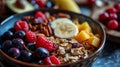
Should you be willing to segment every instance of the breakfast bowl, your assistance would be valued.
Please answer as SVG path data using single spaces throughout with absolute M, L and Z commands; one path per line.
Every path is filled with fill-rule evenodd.
M 75 13 L 69 11 L 50 9 L 40 9 L 38 10 L 32 11 L 20 14 L 13 15 L 9 17 L 1 23 L 0 28 L 0 46 L 1 44 L 0 55 L 1 57 L 6 63 L 11 65 L 12 66 L 34 67 L 44 67 L 42 66 L 49 67 L 90 67 L 92 64 L 101 53 L 104 47 L 106 38 L 105 32 L 103 28 L 98 22 L 91 19 L 91 18 L 84 15 Z M 32 47 L 29 45 L 33 45 Z M 45 32 L 48 31 L 50 32 Z M 28 52 L 30 53 L 25 53 Z M 18 32 L 19 30 L 19 34 Z

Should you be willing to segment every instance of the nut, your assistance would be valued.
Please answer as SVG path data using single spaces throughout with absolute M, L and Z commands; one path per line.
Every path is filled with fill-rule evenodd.
M 70 18 L 70 15 L 63 13 L 58 13 L 58 16 L 61 17 L 66 18 Z

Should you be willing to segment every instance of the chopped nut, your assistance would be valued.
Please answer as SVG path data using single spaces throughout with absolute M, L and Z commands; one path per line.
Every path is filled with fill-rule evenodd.
M 64 48 L 63 47 L 59 47 L 59 53 L 62 55 L 66 53 Z
M 63 13 L 58 13 L 58 15 L 59 17 L 70 18 L 70 15 Z

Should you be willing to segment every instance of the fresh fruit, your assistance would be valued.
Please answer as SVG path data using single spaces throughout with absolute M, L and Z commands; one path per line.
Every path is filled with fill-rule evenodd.
M 13 36 L 13 33 L 10 31 L 8 31 L 3 34 L 3 39 L 7 40 L 11 40 Z
M 20 21 L 22 20 L 18 21 L 14 24 L 14 29 L 17 31 L 21 30 L 25 31 L 25 32 L 29 30 L 29 29 L 28 25 L 26 21 Z
M 86 0 L 88 4 L 93 6 L 95 4 L 95 0 Z
M 25 45 L 23 40 L 19 38 L 14 39 L 12 41 L 13 47 L 21 49 L 25 49 L 24 46 Z
M 25 51 L 21 51 L 20 61 L 21 60 L 26 62 L 30 62 L 31 61 L 31 57 L 32 53 L 30 52 Z
M 23 1 L 19 3 L 25 4 L 24 5 L 24 9 L 17 8 L 14 4 L 15 4 L 18 0 L 10 0 L 12 1 L 6 0 L 6 4 L 10 9 L 16 13 L 21 13 L 29 11 L 34 10 L 34 7 L 26 0 L 19 0 L 19 1 Z M 19 6 L 21 6 L 20 4 Z
M 116 3 L 115 5 L 114 3 L 114 8 L 118 11 L 120 11 L 120 3 Z
M 31 31 L 27 31 L 29 32 L 26 32 L 26 40 L 31 43 L 37 42 L 36 41 L 37 38 L 35 33 Z
M 45 6 L 48 8 L 52 8 L 53 4 L 51 1 L 47 1 Z
M 103 12 L 105 13 L 100 14 L 98 18 L 98 20 L 102 22 L 103 23 L 109 18 L 109 14 L 107 12 Z
M 17 48 L 10 48 L 8 51 L 8 55 L 14 58 L 18 58 L 20 55 L 20 50 Z
M 34 58 L 39 60 L 43 60 L 47 57 L 51 55 L 50 54 L 49 51 L 44 48 L 40 47 L 38 48 L 37 48 L 33 54 L 33 56 Z
M 118 18 L 117 14 L 115 13 L 110 13 L 109 16 L 109 20 L 116 19 Z
M 60 64 L 60 60 L 56 57 L 55 56 L 51 56 L 46 58 L 45 57 L 44 63 L 48 65 L 55 65 Z
M 83 30 L 79 32 L 77 36 L 75 36 L 75 39 L 79 42 L 81 43 L 82 42 L 90 38 L 90 35 L 84 30 Z
M 34 51 L 35 51 L 36 47 L 35 48 L 35 43 L 28 43 L 27 46 L 29 50 Z
M 115 20 L 110 20 L 107 25 L 109 29 L 117 29 L 118 27 L 118 22 Z
M 35 1 L 39 6 L 40 7 L 44 7 L 46 4 L 45 0 L 35 0 Z
M 88 40 L 88 43 L 93 46 L 97 48 L 99 47 L 100 40 L 101 39 L 95 36 L 92 36 L 94 37 L 90 37 Z
M 110 13 L 116 13 L 118 11 L 114 8 L 109 8 L 105 10 L 107 11 L 105 12 Z
M 78 13 L 80 13 L 80 7 L 76 4 L 74 0 L 54 0 L 54 4 L 57 4 L 59 8 L 59 9 L 64 10 L 72 11 Z
M 19 38 L 24 39 L 25 35 L 26 35 L 24 31 L 20 30 L 22 31 L 19 31 L 15 32 L 14 36 L 15 38 Z
M 78 26 L 79 31 L 85 30 L 87 32 L 91 32 L 92 31 L 91 28 L 87 22 L 82 22 L 84 23 L 80 24 L 79 28 Z
M 108 29 L 110 29 L 114 30 L 119 31 L 119 26 L 120 22 L 119 24 L 120 20 L 120 4 L 118 3 L 116 3 L 112 6 L 114 7 L 111 7 L 105 10 L 105 12 L 103 12 L 103 13 L 99 15 L 98 20 L 102 22 Z
M 53 52 L 53 43 L 45 38 L 46 37 L 40 36 L 39 36 L 36 42 L 36 46 L 37 48 L 42 47 L 46 49 L 51 52 L 52 50 Z
M 40 11 L 39 11 L 35 13 L 35 18 L 42 18 L 44 20 L 46 18 L 44 14 Z
M 59 18 L 57 19 L 52 22 L 51 23 L 51 27 L 53 28 L 55 36 L 62 38 L 70 38 L 76 35 L 77 35 L 78 31 L 78 29 L 76 25 L 70 20 L 66 18 Z
M 12 48 L 12 41 L 10 40 L 6 40 L 2 45 L 2 50 L 6 52 L 9 48 Z

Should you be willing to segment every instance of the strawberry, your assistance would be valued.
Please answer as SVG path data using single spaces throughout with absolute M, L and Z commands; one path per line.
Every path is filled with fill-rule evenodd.
M 52 48 L 54 47 L 52 42 L 47 40 L 45 37 L 41 36 L 39 36 L 36 42 L 36 46 L 37 48 L 42 47 L 46 49 L 51 52 L 51 51 L 55 50 Z
M 26 32 L 26 40 L 31 43 L 34 43 L 35 42 L 37 38 L 35 33 L 31 31 L 27 31 L 29 32 Z
M 40 18 L 44 20 L 45 20 L 45 15 L 40 11 L 39 11 L 35 13 L 35 18 Z
M 17 21 L 14 26 L 14 29 L 17 31 L 21 30 L 25 31 L 25 32 L 29 30 L 29 29 L 28 25 L 26 21 L 23 21 L 19 20 L 21 21 Z
M 50 56 L 44 59 L 44 63 L 48 65 L 53 65 L 60 64 L 60 60 L 56 57 L 53 55 L 54 56 Z

